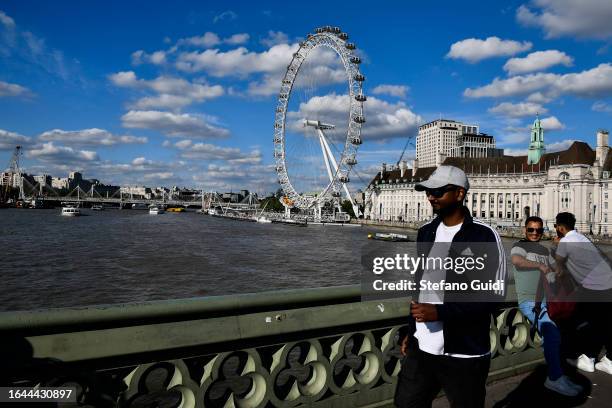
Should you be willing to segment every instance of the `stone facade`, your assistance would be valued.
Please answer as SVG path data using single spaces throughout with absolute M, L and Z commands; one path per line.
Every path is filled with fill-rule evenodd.
M 597 146 L 594 151 L 586 142 L 575 142 L 566 150 L 542 155 L 536 164 L 528 164 L 528 156 L 505 156 L 497 158 L 468 158 L 446 157 L 443 163 L 462 168 L 468 176 L 471 186 L 466 196 L 466 205 L 475 216 L 493 225 L 509 227 L 520 226 L 528 215 L 537 215 L 543 218 L 547 227 L 552 230 L 556 214 L 565 211 L 575 213 L 578 230 L 599 235 L 612 235 L 612 207 L 610 203 L 612 196 L 612 157 L 608 143 L 608 132 L 603 130 L 597 133 Z M 403 170 L 399 166 L 388 169 L 384 167 L 373 179 L 366 190 L 365 219 L 396 221 L 425 221 L 434 215 L 424 193 L 414 191 L 414 184 L 429 177 L 436 167 L 419 168 L 416 161 L 416 168 Z

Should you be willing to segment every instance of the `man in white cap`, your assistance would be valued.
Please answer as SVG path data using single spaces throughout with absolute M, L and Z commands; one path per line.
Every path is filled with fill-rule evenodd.
M 415 186 L 416 191 L 424 191 L 437 216 L 419 229 L 417 237 L 417 254 L 427 254 L 428 258 L 449 257 L 455 260 L 468 254 L 484 260 L 484 267 L 479 276 L 466 271 L 461 273 L 458 268 L 420 268 L 416 273 L 417 282 L 427 279 L 451 284 L 469 282 L 477 276 L 501 284 L 484 299 L 482 293 L 452 293 L 448 291 L 428 292 L 420 291 L 416 293 L 411 304 L 411 312 L 407 324 L 400 333 L 401 352 L 404 356 L 395 395 L 396 407 L 430 407 L 434 398 L 443 389 L 452 407 L 483 407 L 486 393 L 485 385 L 490 363 L 490 339 L 489 334 L 491 314 L 499 305 L 495 302 L 503 299 L 506 270 L 506 261 L 500 237 L 490 226 L 472 218 L 469 211 L 463 204 L 469 185 L 468 178 L 460 168 L 444 165 L 437 168 L 429 179 Z

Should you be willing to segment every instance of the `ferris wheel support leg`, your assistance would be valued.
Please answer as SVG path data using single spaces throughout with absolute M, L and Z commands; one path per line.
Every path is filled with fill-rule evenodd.
M 335 173 L 337 172 L 338 168 L 337 164 L 324 134 L 321 129 L 317 129 L 319 134 L 320 139 L 322 146 L 324 149 L 324 156 L 326 156 L 326 165 L 327 163 L 327 156 L 330 159 Z M 361 215 L 359 211 L 358 207 L 351 196 L 346 183 L 342 183 L 343 189 L 347 197 L 350 202 L 354 212 L 356 219 Z M 330 172 L 330 181 L 334 180 L 333 179 Z M 341 208 L 340 202 L 338 208 Z M 329 165 L 328 167 L 328 174 L 329 172 Z
M 333 157 L 333 156 L 329 157 L 330 152 L 329 151 L 329 147 L 327 144 L 324 134 L 321 129 L 317 129 L 319 135 L 319 139 L 327 171 L 330 181 L 333 181 L 333 175 L 337 170 L 337 166 Z M 334 168 L 333 174 L 330 163 L 330 158 L 332 164 Z

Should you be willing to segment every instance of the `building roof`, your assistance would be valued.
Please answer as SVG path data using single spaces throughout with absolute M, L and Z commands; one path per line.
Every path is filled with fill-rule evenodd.
M 595 160 L 596 153 L 587 143 L 575 140 L 568 149 L 557 152 L 545 153 L 536 164 L 531 165 L 527 164 L 527 155 L 480 158 L 469 158 L 447 157 L 442 164 L 459 167 L 468 174 L 511 173 L 523 173 L 544 170 L 553 165 L 562 165 L 581 164 L 592 165 Z M 408 181 L 418 181 L 429 177 L 437 167 L 428 167 L 424 168 L 418 168 L 415 177 L 412 176 L 412 169 L 407 169 L 403 178 L 400 177 L 400 169 L 387 170 L 382 179 L 388 183 L 400 179 Z M 610 152 L 604 165 L 604 170 L 612 171 L 612 152 Z M 380 173 L 379 171 L 369 184 L 374 184 L 381 181 Z
M 394 168 L 391 170 L 384 171 L 384 175 L 381 179 L 381 175 L 380 171 L 376 174 L 370 184 L 383 180 L 387 183 L 394 182 L 399 179 L 402 180 L 407 180 L 404 182 L 418 181 L 427 179 L 436 168 L 434 167 L 429 167 L 425 168 L 418 168 L 414 176 L 413 175 L 413 169 L 406 169 L 403 177 L 401 177 L 401 170 L 398 168 Z

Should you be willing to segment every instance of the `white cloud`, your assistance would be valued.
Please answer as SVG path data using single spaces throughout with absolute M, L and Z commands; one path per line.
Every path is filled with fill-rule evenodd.
M 447 55 L 447 58 L 458 59 L 463 59 L 471 63 L 475 63 L 487 58 L 505 56 L 511 56 L 529 50 L 532 46 L 532 42 L 520 42 L 512 40 L 503 40 L 497 37 L 489 37 L 484 40 L 473 38 L 463 40 L 452 44 L 450 50 Z
M 57 146 L 52 142 L 45 143 L 40 146 L 35 147 L 27 151 L 27 156 L 33 158 L 43 161 L 58 164 L 76 163 L 75 164 L 97 161 L 99 159 L 97 154 L 95 151 L 83 150 L 77 150 L 70 147 L 61 146 Z
M 371 93 L 379 95 L 385 94 L 403 99 L 406 98 L 409 87 L 404 85 L 395 85 L 383 84 L 375 87 Z
M 554 95 L 550 96 L 544 95 L 544 94 L 540 92 L 536 92 L 532 94 L 530 94 L 525 101 L 540 104 L 547 103 L 553 100 L 554 99 Z
M 184 136 L 203 139 L 212 138 L 224 138 L 229 136 L 230 132 L 224 128 L 214 126 L 206 122 L 202 116 L 197 116 L 189 114 L 177 114 L 168 112 L 156 111 L 145 111 L 131 110 L 122 116 L 122 123 L 125 128 L 142 128 L 155 130 L 163 133 L 169 136 L 176 137 Z
M 289 36 L 283 32 L 279 31 L 275 31 L 269 30 L 267 37 L 260 40 L 260 43 L 266 46 L 271 47 L 278 44 L 285 44 L 289 42 Z
M 612 105 L 605 103 L 607 102 L 601 101 L 596 101 L 592 106 L 592 110 L 598 112 L 608 113 L 612 113 Z
M 156 108 L 175 110 L 180 109 L 193 103 L 193 99 L 183 96 L 163 94 L 151 97 L 144 97 L 129 105 L 131 108 L 143 110 L 158 109 Z
M 155 180 L 156 182 L 172 180 L 176 177 L 174 173 L 172 172 L 154 172 L 152 173 L 147 173 L 143 175 L 143 179 L 149 181 Z
M 188 72 L 197 72 L 204 71 L 215 77 L 226 77 L 230 76 L 239 77 L 244 77 L 254 73 L 272 73 L 283 72 L 290 61 L 294 52 L 300 47 L 296 44 L 278 44 L 261 53 L 251 52 L 246 47 L 241 47 L 226 51 L 221 51 L 217 49 L 210 49 L 199 52 L 184 52 L 179 55 L 176 67 L 180 70 Z
M 107 161 L 97 162 L 92 169 L 103 182 L 108 182 L 119 183 L 122 185 L 167 185 L 179 185 L 183 179 L 178 173 L 186 170 L 185 162 L 181 161 L 164 162 L 156 161 L 140 156 L 127 163 L 115 163 Z
M 124 87 L 133 87 L 138 86 L 140 80 L 137 79 L 136 74 L 132 71 L 124 71 L 113 74 L 109 75 L 109 79 L 117 86 Z
M 238 33 L 240 34 L 235 34 L 224 40 L 225 43 L 231 45 L 238 45 L 246 43 L 250 39 L 250 35 L 247 33 Z
M 556 152 L 566 150 L 577 140 L 570 139 L 552 143 L 546 145 L 546 151 L 549 152 Z
M 2 45 L 0 48 L 0 55 L 7 59 L 11 59 L 17 69 L 26 69 L 31 71 L 33 66 L 47 74 L 59 77 L 63 80 L 69 82 L 83 82 L 82 78 L 79 74 L 79 68 L 78 61 L 65 59 L 62 51 L 47 46 L 44 38 L 40 38 L 31 32 L 20 29 L 11 17 L 0 11 L 0 41 Z
M 225 161 L 233 165 L 259 164 L 262 160 L 262 153 L 257 149 L 247 153 L 242 152 L 240 148 L 226 147 L 221 147 L 216 145 L 204 143 L 192 143 L 190 139 L 177 142 L 174 146 L 181 151 L 181 158 L 193 160 L 207 160 L 214 161 L 218 160 Z
M 262 165 L 264 164 L 235 166 L 227 165 L 209 164 L 207 168 L 200 172 L 193 174 L 192 178 L 195 183 L 208 190 L 224 191 L 237 190 L 247 186 L 252 191 L 256 191 L 261 194 L 275 191 L 279 187 L 274 169 L 274 165 Z
M 234 12 L 230 10 L 227 10 L 218 15 L 216 15 L 213 19 L 213 23 L 216 23 L 225 20 L 230 20 L 228 21 L 234 20 L 239 16 Z
M 516 17 L 521 24 L 532 27 L 542 28 L 547 38 L 570 37 L 592 38 L 605 39 L 612 37 L 612 3 L 608 0 L 535 0 L 531 3 L 535 11 L 524 5 L 517 8 Z
M 375 97 L 369 97 L 367 103 L 365 113 L 366 122 L 361 130 L 365 141 L 382 140 L 398 137 L 405 137 L 414 133 L 422 119 L 408 108 L 403 102 L 391 103 L 381 100 Z M 345 132 L 342 137 L 346 137 L 346 120 L 350 102 L 347 95 L 328 94 L 330 95 L 312 97 L 306 102 L 300 104 L 298 112 L 288 112 L 289 126 L 291 130 L 304 132 L 302 120 L 307 118 L 337 125 L 336 132 L 340 133 Z
M 503 68 L 507 72 L 512 75 L 544 70 L 555 65 L 561 64 L 568 67 L 573 65 L 573 58 L 563 52 L 556 50 L 548 50 L 546 51 L 539 51 L 531 53 L 523 58 L 513 58 L 507 61 Z
M 27 88 L 16 84 L 0 81 L 0 97 L 29 97 L 34 94 Z
M 111 146 L 119 144 L 144 144 L 148 141 L 146 137 L 139 137 L 128 135 L 114 135 L 103 129 L 93 128 L 73 131 L 68 131 L 57 129 L 44 132 L 37 137 L 42 141 L 50 141 L 67 143 L 76 146 Z
M 20 134 L 1 129 L 0 130 L 0 150 L 12 150 L 18 145 L 29 144 L 31 140 L 30 138 Z
M 167 108 L 172 109 L 179 109 L 195 102 L 201 102 L 222 96 L 225 92 L 224 88 L 220 85 L 211 85 L 204 83 L 193 83 L 181 78 L 164 76 L 160 76 L 155 79 L 151 80 L 138 79 L 136 75 L 133 71 L 117 72 L 109 76 L 112 83 L 120 87 L 130 88 L 157 92 L 159 94 L 154 97 L 143 97 L 132 105 L 135 109 Z
M 187 45 L 204 48 L 211 48 L 222 44 L 235 45 L 245 44 L 250 39 L 250 35 L 247 33 L 240 33 L 234 34 L 227 38 L 223 39 L 217 34 L 213 32 L 206 32 L 200 36 L 195 36 L 178 40 L 176 46 L 182 46 Z
M 16 25 L 13 19 L 2 11 L 0 11 L 0 23 L 6 27 L 8 29 L 14 29 Z
M 207 32 L 201 36 L 196 36 L 184 39 L 179 40 L 177 44 L 187 44 L 202 47 L 209 48 L 221 44 L 221 39 L 216 33 L 212 32 Z
M 539 91 L 545 91 L 550 95 L 569 94 L 582 97 L 594 97 L 604 95 L 610 95 L 612 91 L 612 64 L 604 63 L 594 68 L 576 73 L 565 74 L 539 73 L 513 77 L 506 79 L 495 78 L 492 83 L 478 88 L 469 88 L 464 91 L 464 95 L 471 98 L 494 97 L 507 97 L 533 93 Z
M 497 105 L 487 110 L 491 113 L 507 117 L 515 118 L 527 116 L 534 116 L 539 113 L 546 113 L 549 111 L 540 104 L 528 102 L 518 103 L 513 103 L 505 102 Z
M 541 120 L 541 123 L 542 127 L 545 131 L 549 131 L 560 130 L 565 129 L 565 125 L 558 120 L 555 116 L 551 116 Z

